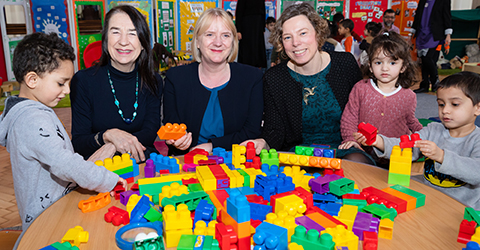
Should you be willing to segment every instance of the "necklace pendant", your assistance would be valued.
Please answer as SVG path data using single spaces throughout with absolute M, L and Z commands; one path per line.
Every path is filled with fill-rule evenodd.
M 128 118 L 126 118 L 124 119 L 125 123 L 130 124 L 132 123 L 132 120 Z

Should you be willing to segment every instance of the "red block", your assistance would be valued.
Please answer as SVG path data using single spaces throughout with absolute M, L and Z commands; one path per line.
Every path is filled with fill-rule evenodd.
M 259 220 L 255 220 L 251 219 L 250 222 L 252 227 L 253 226 L 255 228 L 263 222 Z
M 255 203 L 259 204 L 268 205 L 268 200 L 263 200 L 265 199 L 261 196 L 259 196 L 255 194 L 250 194 L 252 195 L 246 195 L 247 200 L 251 203 Z
M 113 206 L 109 208 L 107 213 L 104 216 L 105 221 L 109 223 L 111 222 L 114 226 L 118 226 L 122 224 L 126 225 L 130 222 L 129 220 L 129 216 L 128 212 L 115 206 Z
M 139 191 L 139 188 L 138 183 L 135 183 L 130 189 L 133 191 Z
M 122 184 L 117 184 L 114 188 L 113 190 L 115 194 L 115 196 L 114 194 L 115 200 L 119 200 L 120 198 L 120 193 L 124 192 L 125 191 L 126 191 Z
M 420 140 L 421 140 L 419 134 L 415 133 L 411 135 L 409 139 L 409 136 L 407 135 L 402 135 L 400 138 L 401 142 L 399 144 L 400 147 L 403 148 L 413 148 L 414 146 L 415 141 Z
M 246 159 L 249 160 L 253 160 L 256 155 L 255 148 L 255 144 L 252 142 L 248 142 L 246 148 Z
M 476 227 L 477 223 L 474 221 L 472 221 L 470 222 L 465 219 L 461 221 L 459 232 L 457 239 L 457 242 L 465 244 L 472 240 L 471 239 L 471 238 L 475 232 Z
M 212 192 L 221 204 L 226 208 L 225 200 L 226 202 L 226 200 L 229 196 L 227 192 L 223 189 L 218 189 L 220 190 L 212 190 Z
M 345 177 L 344 174 L 344 173 L 343 169 L 330 169 L 324 168 L 324 170 L 323 174 L 326 175 L 330 175 L 335 174 L 340 176 Z
M 378 236 L 376 232 L 363 231 L 363 250 L 377 250 L 378 246 Z
M 250 244 L 251 246 L 251 237 L 243 237 L 238 239 L 237 248 L 239 250 L 249 250 L 251 249 Z
M 349 199 L 362 200 L 366 200 L 366 197 L 364 195 L 360 194 L 346 194 L 341 197 L 344 199 Z
M 159 172 L 161 175 L 165 174 L 169 174 L 170 173 L 168 169 L 161 169 L 163 170 L 159 170 Z
M 129 178 L 125 179 L 127 182 L 129 184 L 134 182 L 134 177 Z
M 362 190 L 361 194 L 365 196 L 368 204 L 376 203 L 379 204 L 383 204 L 388 208 L 394 208 L 397 212 L 398 214 L 402 213 L 406 211 L 407 203 L 408 202 L 404 200 L 373 187 L 367 187 Z
M 189 163 L 193 163 L 193 160 L 194 156 L 199 154 L 202 155 L 208 156 L 209 154 L 208 152 L 202 149 L 197 148 L 184 155 L 184 162 L 185 164 Z
M 208 165 L 217 165 L 217 162 L 214 160 L 199 160 L 198 163 L 199 166 Z
M 199 183 L 198 179 L 192 178 L 188 179 L 182 179 L 182 184 L 185 185 Z
M 358 132 L 362 134 L 366 137 L 366 144 L 369 145 L 370 145 L 376 141 L 377 130 L 378 130 L 377 128 L 372 125 L 371 124 L 363 122 L 358 125 Z
M 222 223 L 217 223 L 215 227 L 215 238 L 218 240 L 219 244 L 221 250 L 236 250 L 237 248 L 237 244 L 238 240 L 237 236 L 233 230 L 233 226 L 227 226 Z
M 252 161 L 253 162 L 245 162 L 245 168 L 250 168 L 261 169 L 261 160 L 259 156 L 255 156 Z
M 229 188 L 230 186 L 230 180 L 228 176 L 223 169 L 218 165 L 210 165 L 209 168 L 212 173 L 217 181 L 217 189 L 222 188 Z

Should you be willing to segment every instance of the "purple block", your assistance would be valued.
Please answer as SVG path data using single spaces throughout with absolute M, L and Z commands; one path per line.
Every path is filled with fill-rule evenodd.
M 373 217 L 372 220 L 372 222 L 370 226 L 370 230 L 367 230 L 371 232 L 376 232 L 378 235 L 378 231 L 380 220 L 380 219 L 376 217 Z
M 120 193 L 120 202 L 124 205 L 126 206 L 131 195 L 135 194 L 140 195 L 139 191 L 135 191 L 130 190 Z
M 321 148 L 314 148 L 313 156 L 319 157 L 323 157 L 323 150 L 325 149 Z
M 363 240 L 363 231 L 369 231 L 370 229 L 370 225 L 372 224 L 372 220 L 373 216 L 371 214 L 360 212 L 358 212 L 355 219 L 352 230 L 356 236 L 357 235 L 359 238 L 359 240 Z
M 153 161 L 154 160 L 148 159 L 144 168 L 145 179 L 146 178 L 156 177 L 155 176 L 155 166 Z
M 343 178 L 343 177 L 340 176 L 335 174 L 330 175 L 320 176 L 314 179 L 310 179 L 309 184 L 312 190 L 316 192 L 321 194 L 329 192 L 329 183 L 336 180 Z
M 295 221 L 297 225 L 301 225 L 305 227 L 307 230 L 307 231 L 311 229 L 315 229 L 319 232 L 320 232 L 326 229 L 325 228 L 318 224 L 307 216 L 303 216 L 295 218 Z
M 183 171 L 188 172 L 194 172 L 196 171 L 196 167 L 199 165 L 192 163 L 187 163 L 189 164 L 184 164 L 182 168 L 183 168 Z
M 208 156 L 208 159 L 211 160 L 215 160 L 217 164 L 217 165 L 225 163 L 224 162 L 224 161 L 223 157 L 218 156 L 214 155 L 210 156 Z

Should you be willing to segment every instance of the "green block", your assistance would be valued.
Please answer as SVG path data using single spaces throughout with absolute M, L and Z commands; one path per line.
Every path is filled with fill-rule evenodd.
M 194 246 L 197 239 L 197 235 L 182 235 L 180 238 L 179 243 L 176 249 L 179 250 L 190 250 L 194 249 Z
M 189 192 L 203 191 L 203 189 L 200 183 L 195 183 L 193 184 L 189 184 L 188 186 Z
M 268 152 L 266 149 L 262 149 L 260 155 L 261 160 L 262 164 L 267 164 L 271 166 L 274 165 L 279 166 L 279 162 L 278 155 L 277 151 L 274 149 L 270 149 Z
M 140 195 L 144 195 L 147 194 L 152 196 L 152 201 L 153 201 L 155 205 L 159 205 L 159 195 L 162 191 L 162 187 L 167 185 L 168 186 L 175 182 L 180 184 L 181 186 L 183 182 L 179 181 L 173 181 L 171 182 L 165 182 L 161 183 L 147 184 L 139 185 L 139 189 Z
M 295 154 L 299 155 L 312 156 L 313 156 L 314 150 L 314 148 L 312 147 L 300 146 L 296 146 L 295 149 Z
M 388 184 L 396 185 L 395 184 L 406 186 L 409 186 L 410 184 L 410 175 L 406 175 L 394 173 L 389 172 L 388 179 Z
M 217 209 L 213 203 L 210 198 L 210 196 L 206 196 L 208 197 L 204 198 L 205 201 L 206 199 L 208 203 L 214 206 L 212 218 L 214 220 L 216 220 L 217 216 Z
M 209 196 L 208 195 L 208 194 L 203 191 L 197 191 L 199 192 L 194 192 L 187 194 L 183 194 L 179 196 L 174 196 L 170 198 L 163 198 L 161 202 L 161 206 L 164 207 L 167 205 L 174 205 L 176 208 L 178 204 L 185 204 L 187 205 L 189 210 L 191 211 L 195 210 L 195 209 L 200 201 L 201 200 Z
M 244 182 L 243 186 L 245 187 L 249 187 L 250 185 L 250 175 L 247 174 L 243 169 L 239 169 L 238 171 L 244 178 Z
M 133 246 L 133 250 L 144 250 L 148 249 L 163 250 L 165 249 L 163 238 L 162 234 L 161 236 L 160 234 L 158 237 L 152 238 L 136 241 L 134 242 Z
M 399 185 L 395 185 L 390 187 L 391 188 L 416 198 L 416 208 L 426 205 L 425 204 L 426 195 L 418 192 L 409 188 Z
M 349 199 L 343 199 L 343 205 L 350 205 L 357 206 L 359 211 L 361 211 L 367 204 L 366 200 Z
M 291 242 L 297 243 L 298 245 L 302 245 L 304 249 L 328 250 L 334 249 L 335 244 L 331 235 L 327 233 L 320 235 L 318 231 L 314 229 L 309 230 L 308 233 L 304 226 L 298 226 L 295 229 L 295 233 L 291 237 Z
M 476 225 L 480 224 L 480 211 L 477 211 L 470 207 L 466 207 L 465 210 L 464 215 L 464 219 L 466 219 L 468 221 L 474 221 L 478 224 Z
M 144 216 L 144 218 L 151 222 L 159 221 L 163 222 L 163 217 L 161 212 L 157 210 L 157 208 L 153 206 L 150 207 L 150 208 Z
M 80 249 L 76 246 L 72 246 L 70 242 L 65 242 L 63 243 L 57 242 L 54 243 L 50 245 L 58 250 L 78 250 Z
M 361 210 L 362 212 L 369 213 L 378 218 L 383 219 L 387 218 L 393 221 L 397 215 L 397 211 L 393 208 L 388 208 L 385 206 L 386 205 L 373 203 L 365 207 Z
M 129 166 L 131 167 L 128 167 L 120 169 L 113 171 L 115 173 L 119 175 L 121 175 L 127 173 L 133 172 L 133 166 Z
M 329 192 L 335 194 L 333 195 L 342 196 L 348 193 L 353 192 L 354 188 L 354 181 L 347 178 L 342 178 L 337 180 L 329 182 Z

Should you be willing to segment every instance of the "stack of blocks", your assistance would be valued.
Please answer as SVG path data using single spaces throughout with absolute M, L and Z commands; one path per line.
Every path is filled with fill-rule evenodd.
M 104 166 L 108 170 L 113 172 L 119 175 L 119 176 L 127 181 L 127 183 L 133 183 L 134 177 L 139 175 L 139 167 L 135 160 L 130 158 L 130 154 L 122 154 L 122 156 L 114 156 L 112 160 L 112 158 L 107 158 L 103 161 L 99 160 L 94 163 L 99 166 Z
M 390 163 L 388 179 L 388 183 L 393 185 L 397 184 L 405 186 L 409 186 L 410 182 L 412 162 L 412 148 L 404 148 L 402 152 L 401 146 L 393 146 L 392 153 L 390 157 Z

